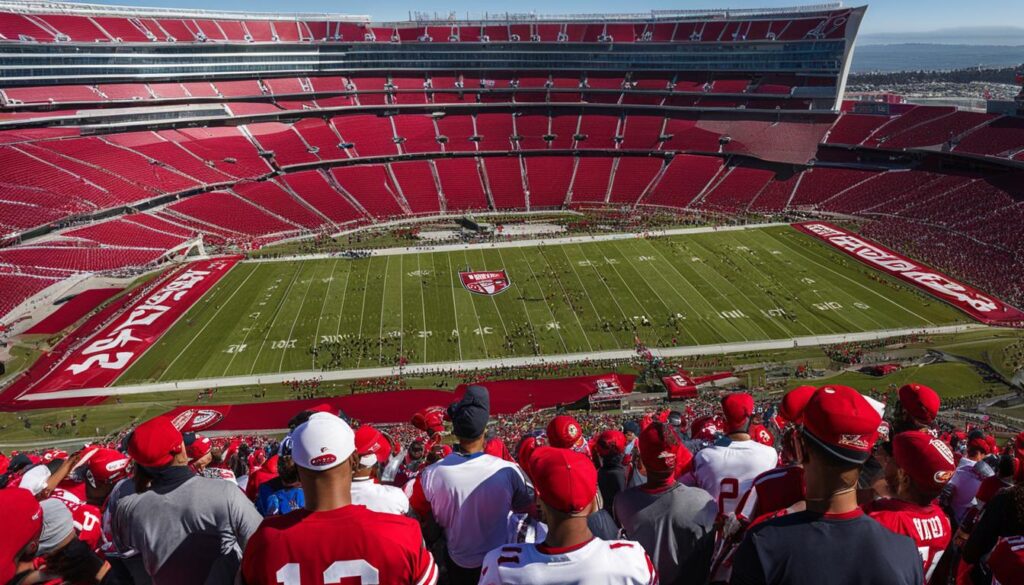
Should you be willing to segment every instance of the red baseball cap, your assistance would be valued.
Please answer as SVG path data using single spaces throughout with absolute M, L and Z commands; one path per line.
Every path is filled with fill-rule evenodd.
M 696 419 L 691 423 L 690 432 L 691 438 L 706 441 L 712 441 L 717 433 L 721 432 L 724 428 L 724 422 L 720 416 L 714 416 L 708 415 Z
M 29 543 L 39 538 L 42 529 L 43 517 L 40 505 L 32 493 L 27 490 L 19 488 L 0 489 L 0 507 L 6 518 L 3 538 L 0 538 L 0 583 L 6 583 L 15 575 L 14 556 Z
M 541 445 L 535 436 L 528 436 L 522 440 L 518 447 L 517 457 L 517 462 L 520 466 L 527 474 L 531 473 L 530 466 L 530 460 L 533 454 Z
M 99 484 L 113 483 L 127 476 L 128 472 L 128 467 L 131 461 L 127 456 L 116 450 L 105 448 L 98 448 L 88 461 L 86 475 L 87 480 L 94 488 Z
M 994 440 L 989 441 L 989 437 L 983 437 L 979 436 L 973 438 L 968 441 L 967 448 L 981 451 L 987 455 L 992 453 Z
M 726 431 L 731 432 L 739 430 L 746 430 L 749 424 L 750 417 L 754 414 L 754 397 L 747 393 L 737 392 L 726 395 L 722 400 L 722 407 L 726 425 Z
M 598 454 L 604 457 L 613 454 L 620 454 L 624 453 L 626 445 L 626 439 L 625 434 L 617 430 L 605 430 L 598 436 L 595 449 Z
M 175 455 L 181 452 L 183 443 L 183 437 L 180 431 L 174 427 L 169 418 L 161 416 L 145 422 L 138 426 L 132 434 L 128 444 L 128 453 L 140 466 L 157 468 L 168 466 L 173 460 Z
M 432 406 L 424 409 L 414 414 L 411 422 L 413 426 L 425 432 L 442 432 L 444 429 L 444 424 L 445 408 L 440 406 Z
M 187 445 L 186 449 L 190 462 L 193 462 L 203 457 L 210 452 L 212 448 L 212 441 L 207 437 L 196 433 L 191 443 Z
M 360 457 L 360 464 L 367 467 L 375 464 L 379 461 L 383 451 L 382 444 L 384 440 L 380 432 L 371 426 L 367 425 L 363 425 L 358 428 L 355 433 L 355 445 Z
M 923 492 L 938 494 L 951 478 L 955 470 L 954 456 L 950 448 L 940 440 L 927 433 L 919 431 L 909 431 L 897 434 L 893 440 L 893 456 L 897 464 L 914 482 Z
M 772 447 L 774 446 L 774 436 L 769 432 L 765 426 L 761 425 L 752 425 L 750 428 L 749 433 L 752 439 L 757 442 Z
M 530 459 L 531 473 L 539 498 L 552 509 L 568 514 L 577 515 L 587 510 L 597 494 L 597 471 L 592 462 L 584 455 L 565 448 L 541 447 L 534 452 Z
M 567 449 L 572 449 L 580 447 L 585 441 L 580 425 L 572 416 L 564 415 L 559 415 L 552 419 L 548 425 L 546 431 L 549 445 L 553 447 Z
M 804 435 L 834 456 L 848 462 L 862 464 L 870 457 L 872 449 L 877 438 L 881 418 L 879 414 L 863 396 L 854 389 L 844 386 L 823 386 L 810 399 L 804 411 Z
M 817 390 L 817 387 L 805 385 L 793 389 L 783 396 L 782 400 L 779 407 L 779 414 L 788 421 L 797 424 L 802 423 L 804 410 L 808 402 Z
M 916 384 L 908 384 L 901 387 L 898 391 L 898 397 L 903 410 L 914 420 L 924 424 L 929 424 L 935 420 L 941 403 L 940 397 L 934 390 L 927 386 Z
M 640 433 L 638 444 L 641 460 L 647 470 L 658 472 L 666 472 L 671 471 L 677 476 L 684 472 L 692 462 L 692 455 L 682 442 L 673 428 L 665 423 L 657 422 L 651 424 Z

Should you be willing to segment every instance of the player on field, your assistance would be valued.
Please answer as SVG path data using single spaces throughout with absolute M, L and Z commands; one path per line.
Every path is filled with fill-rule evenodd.
M 454 434 L 459 440 L 459 449 L 424 469 L 416 479 L 409 505 L 425 523 L 431 518 L 445 531 L 448 555 L 446 562 L 449 582 L 454 585 L 475 584 L 479 579 L 481 565 L 486 554 L 506 541 L 509 513 L 526 511 L 533 502 L 533 490 L 529 487 L 521 470 L 517 465 L 485 453 L 485 431 L 489 416 L 490 401 L 486 387 L 470 386 L 461 400 L 451 405 L 448 410 Z
M 775 467 L 778 462 L 777 452 L 772 448 L 754 441 L 749 433 L 754 413 L 754 399 L 750 394 L 738 392 L 725 396 L 721 402 L 725 420 L 726 436 L 718 440 L 711 447 L 700 450 L 694 456 L 692 472 L 682 479 L 685 483 L 702 488 L 715 498 L 721 515 L 726 515 L 734 512 L 739 499 L 750 487 L 753 481 L 759 474 Z
M 862 584 L 921 585 L 925 582 L 922 562 L 913 540 L 893 533 L 865 515 L 857 504 L 857 484 L 861 466 L 869 457 L 877 437 L 881 416 L 861 395 L 851 388 L 827 385 L 813 394 L 804 411 L 804 422 L 798 447 L 799 457 L 804 466 L 806 481 L 806 510 L 782 515 L 760 523 L 749 530 L 733 558 L 730 584 L 735 585 L 821 585 L 858 585 Z
M 517 544 L 500 546 L 489 552 L 484 559 L 479 584 L 484 585 L 650 585 L 658 583 L 657 571 L 641 546 L 637 542 L 597 540 L 587 526 L 587 516 L 597 509 L 597 474 L 593 464 L 586 456 L 565 448 L 541 447 L 530 458 L 531 476 L 535 478 L 540 508 L 549 528 L 543 544 Z
M 352 471 L 360 464 L 353 431 L 345 421 L 329 413 L 316 413 L 292 432 L 293 455 L 306 496 L 305 508 L 285 515 L 266 518 L 250 539 L 242 563 L 241 580 L 248 585 L 324 585 L 343 582 L 347 578 L 358 578 L 364 583 L 433 585 L 438 580 L 437 568 L 431 555 L 424 546 L 418 524 L 413 520 L 396 515 L 375 512 L 351 502 Z
M 952 452 L 945 443 L 922 431 L 908 431 L 897 434 L 893 440 L 893 455 L 888 461 L 885 475 L 895 497 L 871 502 L 863 508 L 873 518 L 894 532 L 913 538 L 922 557 L 926 580 L 930 580 L 934 571 L 951 540 L 950 521 L 943 510 L 933 502 L 951 477 L 955 468 Z

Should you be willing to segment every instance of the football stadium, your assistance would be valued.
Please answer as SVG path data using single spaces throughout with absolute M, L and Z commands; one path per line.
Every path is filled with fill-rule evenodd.
M 0 539 L 0 583 L 269 583 L 736 583 L 1022 583 L 1024 551 L 1024 69 L 1010 87 L 1016 99 L 926 100 L 848 89 L 859 34 L 873 7 L 838 3 L 786 7 L 647 10 L 633 13 L 413 13 L 399 22 L 346 13 L 234 11 L 23 0 L 0 0 L 0 496 L 14 529 Z

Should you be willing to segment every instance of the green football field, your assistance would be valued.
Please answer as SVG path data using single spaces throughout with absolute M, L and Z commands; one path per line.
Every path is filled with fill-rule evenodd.
M 299 371 L 361 368 L 520 356 L 551 355 L 633 348 L 637 338 L 650 347 L 701 345 L 952 324 L 969 321 L 964 314 L 884 276 L 786 226 L 747 230 L 596 242 L 382 255 L 366 259 L 339 258 L 240 263 L 117 381 L 121 384 Z M 507 271 L 512 286 L 494 297 L 472 294 L 463 287 L 457 273 L 468 268 L 474 271 Z

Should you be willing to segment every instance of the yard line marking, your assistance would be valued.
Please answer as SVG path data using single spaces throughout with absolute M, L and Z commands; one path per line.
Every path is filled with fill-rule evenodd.
M 313 347 L 318 344 L 320 324 L 323 318 L 324 311 L 330 298 L 330 292 L 333 282 L 336 269 L 341 259 L 335 259 L 328 282 L 328 286 L 323 299 L 319 316 L 316 323 L 316 326 L 313 338 Z M 314 370 L 316 366 L 316 355 L 311 355 L 311 366 Z
M 487 347 L 486 340 L 486 336 L 475 305 L 475 298 L 473 298 L 471 293 L 471 296 L 469 300 L 473 310 L 478 326 L 479 336 L 484 347 L 485 356 L 490 357 Z M 463 250 L 463 254 L 467 267 L 469 266 L 468 253 Z M 450 256 L 449 258 L 449 264 L 450 262 Z
M 628 265 L 637 277 L 644 281 L 647 288 L 652 291 L 666 310 L 670 315 L 675 312 L 665 301 L 656 288 L 648 284 L 637 268 L 636 263 L 632 262 L 620 251 L 618 247 L 613 247 L 612 253 L 620 256 L 627 266 Z M 636 296 L 633 292 L 627 281 L 623 279 L 616 267 L 615 271 L 619 277 L 630 290 L 634 297 Z M 694 343 L 698 343 L 698 339 L 688 329 L 684 329 L 689 336 L 693 339 Z M 649 315 L 647 316 L 652 319 L 652 324 L 656 321 Z M 671 335 L 667 330 L 667 327 L 665 327 L 667 333 Z M 601 253 L 607 253 L 606 250 Z
M 544 252 L 544 249 L 540 249 L 541 254 L 563 292 L 563 299 L 569 310 L 575 317 L 579 325 L 585 336 L 588 336 L 580 320 L 579 315 L 574 309 L 568 294 L 557 271 L 550 262 Z M 584 284 L 573 266 L 570 260 L 569 265 L 593 309 L 595 318 L 599 324 L 606 319 L 603 316 L 597 309 Z M 611 332 L 604 331 L 612 339 L 613 345 L 618 346 L 620 343 Z M 592 347 L 588 338 L 588 346 Z
M 718 311 L 714 305 L 702 294 L 688 278 L 684 276 L 678 268 L 651 240 L 644 238 L 643 242 L 647 244 L 653 251 L 657 255 L 674 271 L 679 278 L 681 283 L 684 283 L 692 290 L 696 297 L 701 299 L 710 310 L 710 315 L 717 315 Z M 731 327 L 742 337 L 744 341 L 750 341 L 749 337 L 730 320 L 726 320 L 727 324 Z M 695 276 L 702 282 L 707 281 L 693 268 Z M 709 323 L 709 328 L 718 332 L 718 327 Z M 723 340 L 728 340 L 725 336 L 719 333 Z
M 335 335 L 340 335 L 342 319 L 344 314 L 344 304 L 347 297 L 347 291 L 352 278 L 352 274 L 354 270 L 355 263 L 350 260 L 347 264 L 349 268 L 346 272 L 346 281 L 343 290 L 343 294 L 341 302 L 338 312 L 338 318 Z
M 619 303 L 614 293 L 612 293 L 602 275 L 581 250 L 581 254 L 596 274 L 599 281 L 605 286 L 606 290 L 618 309 L 623 319 L 623 322 L 631 322 Z M 572 265 L 572 262 L 565 251 L 566 246 L 560 246 L 568 262 Z M 589 292 L 587 292 L 588 298 L 589 296 Z
M 532 321 L 528 308 L 526 304 L 524 295 L 520 293 L 520 298 L 528 323 L 534 343 L 539 347 L 540 345 L 540 341 L 537 336 L 537 333 Z M 504 267 L 505 261 L 501 249 L 498 249 L 499 259 Z M 564 351 L 568 351 L 566 346 L 561 338 L 561 334 L 559 330 L 555 329 L 562 344 Z M 552 315 L 552 322 L 557 320 Z
M 925 322 L 930 325 L 934 326 L 937 324 L 930 320 L 914 312 L 884 295 L 851 278 L 832 269 L 809 257 L 786 242 L 781 242 L 789 248 L 793 250 L 813 263 L 862 288 L 882 299 Z M 774 239 L 781 241 L 777 238 Z
M 372 266 L 372 258 L 367 260 L 367 267 L 366 276 L 364 283 L 361 308 L 360 312 L 359 337 L 364 337 L 362 332 L 365 316 L 365 311 L 366 293 L 367 293 L 370 270 Z M 362 352 L 358 355 L 356 366 L 357 368 L 361 365 L 362 357 Z
M 455 297 L 456 288 L 453 281 L 451 289 L 453 308 L 453 314 L 455 321 L 455 330 L 459 333 L 456 337 L 459 348 L 459 356 L 460 362 L 463 358 L 463 351 L 461 341 L 461 331 L 458 325 L 458 310 Z M 445 253 L 445 256 L 447 260 L 450 277 L 452 277 L 453 273 L 451 269 L 451 263 L 450 254 Z M 431 261 L 436 274 L 436 264 L 434 261 L 434 254 L 431 254 Z
M 297 267 L 289 284 L 276 307 L 271 321 L 265 330 L 266 334 L 262 341 L 250 368 L 249 372 L 250 376 L 259 362 L 259 358 L 270 334 L 284 304 L 288 298 L 288 294 L 302 269 L 305 263 L 300 263 Z M 228 367 L 238 353 L 234 353 L 229 360 L 228 366 L 226 366 L 224 372 L 226 373 Z M 247 331 L 243 343 L 253 328 L 254 327 L 250 327 L 250 331 Z
M 495 295 L 488 295 L 492 301 L 493 305 L 501 323 L 506 339 L 509 337 L 507 328 L 504 321 L 503 316 L 500 310 L 497 305 Z M 481 261 L 486 268 L 486 259 L 483 253 L 483 250 L 480 250 Z
M 741 295 L 745 301 L 749 304 L 752 310 L 756 312 L 758 310 L 757 306 L 742 290 L 720 274 L 718 270 L 714 270 L 713 273 L 720 278 L 725 281 L 727 285 Z M 757 329 L 761 331 L 765 339 L 770 339 L 772 338 L 763 327 L 762 328 L 755 318 L 751 318 L 750 321 Z M 713 250 L 704 246 L 698 242 L 694 241 L 694 245 L 710 254 L 714 254 Z M 780 324 L 778 327 L 791 337 L 795 337 L 790 329 Z M 707 280 L 715 290 L 722 294 L 718 288 Z
M 420 290 L 421 302 L 422 330 L 427 331 L 426 316 L 427 314 L 425 306 L 424 285 L 425 280 L 421 280 L 419 290 Z M 423 357 L 422 362 L 426 364 L 428 347 L 426 334 L 423 337 Z M 418 278 L 422 279 L 426 278 L 422 275 L 421 260 L 422 254 L 416 254 L 417 264 L 417 270 L 420 275 Z
M 553 322 L 557 322 L 558 320 L 554 313 L 552 308 L 547 300 L 544 288 L 540 284 L 539 279 L 533 269 L 530 259 L 525 256 L 525 252 L 519 251 L 531 273 L 532 280 L 537 286 L 545 306 L 549 313 Z M 580 329 L 583 334 L 589 350 L 593 350 L 589 337 L 585 329 L 579 324 Z M 558 333 L 563 349 L 568 350 L 566 343 L 560 331 L 556 329 Z M 565 293 L 560 280 L 556 279 L 564 295 Z M 578 322 L 580 321 L 575 311 L 570 311 L 575 315 Z
M 300 303 L 287 337 L 285 346 L 282 350 L 281 358 L 279 362 L 279 372 L 282 372 L 284 359 L 289 350 L 287 341 L 291 340 L 294 333 L 295 326 L 299 318 L 302 313 L 302 309 L 308 297 L 309 292 L 315 279 L 313 276 L 310 276 L 309 283 Z M 316 272 L 314 267 L 314 274 Z
M 385 310 L 384 304 L 386 296 L 388 273 L 391 257 L 388 255 L 384 269 L 384 280 L 381 292 L 381 305 L 379 323 L 379 350 L 378 365 L 384 365 L 383 352 L 383 326 Z
M 400 262 L 399 271 L 400 306 L 400 323 L 399 330 L 402 334 L 399 338 L 399 354 L 401 358 L 404 358 L 404 340 L 405 336 L 404 327 L 404 255 L 398 257 Z
M 634 293 L 632 289 L 622 278 L 614 264 L 606 262 L 609 266 L 611 266 L 617 277 L 624 284 L 636 303 L 647 318 L 650 320 L 652 314 Z M 604 276 L 599 272 L 597 270 L 597 268 L 589 259 L 581 245 L 577 245 L 577 247 L 585 259 L 599 275 L 599 277 Z M 632 325 L 635 336 L 639 337 L 637 324 L 627 315 L 623 314 L 626 321 Z M 622 309 L 607 283 L 602 277 L 601 279 L 609 293 L 615 301 L 621 313 Z
M 209 320 L 192 338 L 182 349 L 163 371 L 157 381 L 162 380 L 164 376 L 193 343 L 197 340 L 210 324 L 215 321 L 221 310 L 228 305 L 231 300 L 250 278 L 258 271 L 259 267 L 255 268 L 239 284 L 229 297 L 216 310 Z

